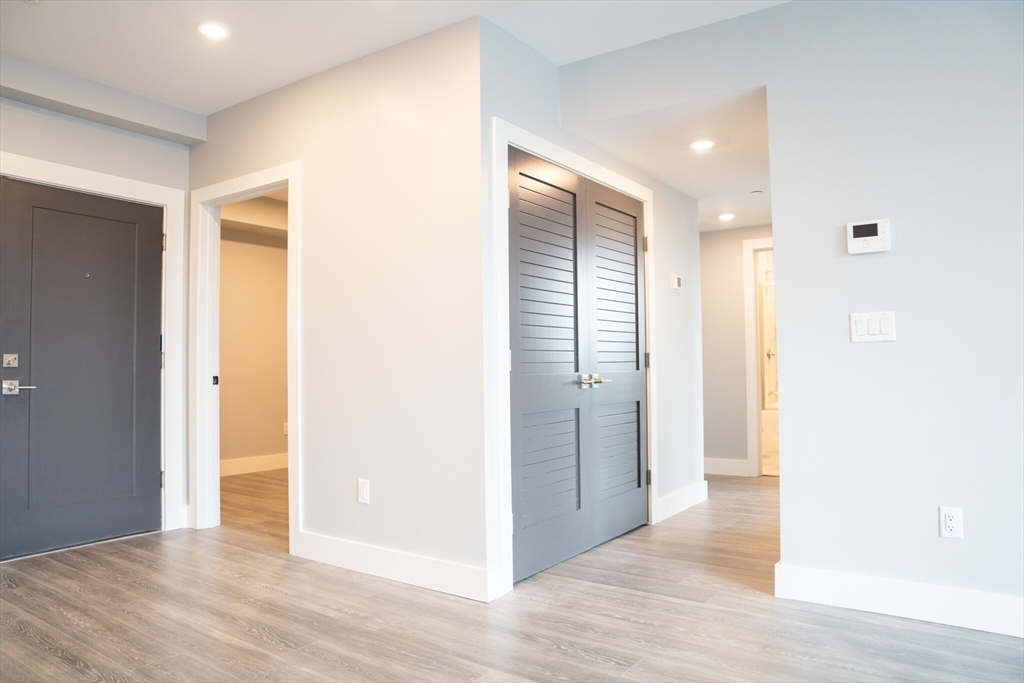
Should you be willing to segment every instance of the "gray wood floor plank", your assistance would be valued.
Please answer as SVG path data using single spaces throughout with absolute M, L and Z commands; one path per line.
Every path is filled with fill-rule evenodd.
M 189 683 L 197 681 L 222 681 L 226 683 L 235 683 L 241 681 L 229 673 L 210 665 L 202 659 L 192 654 L 180 654 L 137 669 L 134 674 L 142 680 L 152 683 Z
M 44 676 L 32 669 L 24 662 L 9 654 L 0 645 L 0 681 L 7 683 L 48 683 L 53 680 Z
M 32 670 L 38 671 L 43 677 L 58 681 L 99 681 L 122 682 L 137 680 L 128 669 L 119 666 L 65 634 L 60 630 L 53 628 L 17 607 L 0 599 L 0 649 Z
M 177 654 L 177 650 L 165 643 L 154 639 L 105 614 L 44 585 L 32 585 L 25 590 L 4 591 L 1 595 L 7 604 L 15 605 L 27 613 L 70 636 L 82 644 L 127 669 L 133 669 Z
M 774 598 L 774 565 L 778 558 L 778 478 L 709 477 L 710 499 L 658 525 L 641 528 L 516 585 L 513 593 L 485 604 L 364 575 L 288 555 L 287 470 L 222 478 L 222 527 L 151 534 L 2 564 L 0 570 L 0 677 L 5 681 L 143 680 L 148 681 L 510 681 L 676 681 L 687 680 L 872 681 L 1024 681 L 1024 640 L 952 627 Z

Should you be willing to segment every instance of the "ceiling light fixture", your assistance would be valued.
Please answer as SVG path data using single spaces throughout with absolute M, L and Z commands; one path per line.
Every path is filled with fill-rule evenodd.
M 730 221 L 734 219 L 735 218 L 735 214 L 727 213 L 723 214 L 721 214 L 718 218 L 723 221 Z
M 758 195 L 763 194 L 763 190 L 752 190 L 750 194 L 754 195 Z
M 209 38 L 218 40 L 225 38 L 229 35 L 229 30 L 225 25 L 214 22 L 204 22 L 197 27 L 200 33 Z
M 705 151 L 715 146 L 715 142 L 705 139 L 697 140 L 693 142 L 689 145 L 692 150 L 699 151 Z

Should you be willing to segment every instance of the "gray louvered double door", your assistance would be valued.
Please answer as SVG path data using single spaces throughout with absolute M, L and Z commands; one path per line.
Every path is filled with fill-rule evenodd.
M 511 398 L 514 580 L 518 581 L 648 522 L 647 484 L 646 397 L 642 204 L 637 200 L 516 149 L 509 148 L 510 217 L 510 341 L 512 353 Z

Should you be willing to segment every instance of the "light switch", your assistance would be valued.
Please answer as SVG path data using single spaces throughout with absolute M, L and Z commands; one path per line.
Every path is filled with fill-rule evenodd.
M 850 330 L 851 342 L 872 342 L 895 341 L 895 314 L 892 310 L 883 312 L 850 313 Z

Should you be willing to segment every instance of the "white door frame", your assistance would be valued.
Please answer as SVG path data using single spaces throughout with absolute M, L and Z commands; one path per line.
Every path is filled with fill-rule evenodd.
M 13 178 L 46 185 L 160 207 L 164 210 L 163 229 L 167 241 L 163 259 L 162 334 L 165 363 L 162 375 L 161 411 L 162 415 L 161 457 L 164 480 L 162 507 L 162 527 L 165 531 L 186 526 L 188 505 L 185 481 L 186 466 L 185 357 L 185 190 L 163 186 L 0 151 L 0 174 Z
M 220 492 L 219 393 L 211 378 L 219 373 L 220 207 L 282 189 L 288 189 L 287 313 L 289 532 L 291 547 L 301 527 L 301 459 L 302 438 L 300 324 L 300 268 L 302 225 L 302 163 L 296 161 L 195 190 L 191 194 L 191 261 L 189 289 L 190 310 L 189 356 L 192 361 L 189 374 L 188 415 L 190 424 L 189 461 L 189 494 L 194 504 L 190 510 L 190 526 L 200 529 L 220 525 Z
M 773 249 L 773 238 L 744 239 L 742 245 L 744 276 L 745 364 L 746 386 L 747 446 L 746 475 L 756 477 L 762 475 L 761 440 L 762 424 L 760 331 L 758 309 L 758 288 L 755 253 Z
M 514 146 L 635 198 L 643 203 L 645 234 L 648 239 L 648 250 L 645 254 L 646 349 L 652 359 L 647 374 L 647 395 L 648 467 L 652 472 L 652 482 L 648 489 L 648 523 L 655 523 L 664 518 L 658 508 L 656 390 L 653 286 L 654 276 L 654 198 L 652 190 L 596 163 L 497 117 L 493 117 L 490 180 L 490 229 L 484 232 L 485 363 L 484 372 L 485 452 L 485 521 L 487 532 L 487 601 L 492 600 L 512 590 L 513 576 L 510 371 L 509 236 L 508 146 Z

